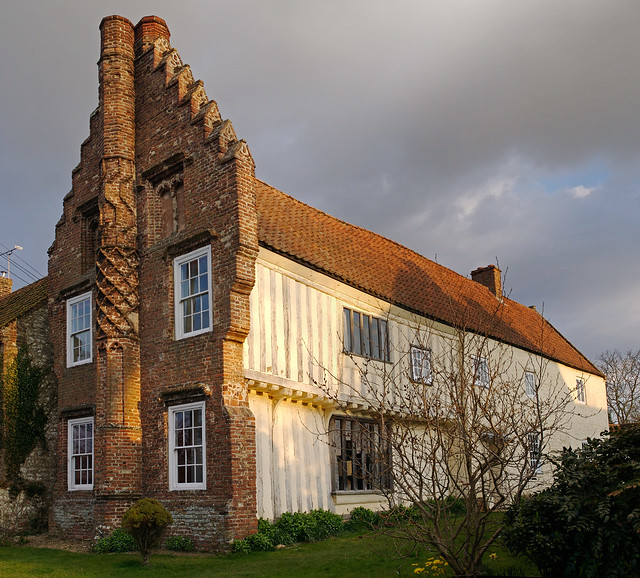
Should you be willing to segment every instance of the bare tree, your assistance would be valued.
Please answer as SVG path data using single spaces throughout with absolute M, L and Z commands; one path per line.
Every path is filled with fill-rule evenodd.
M 640 349 L 634 353 L 630 350 L 623 354 L 617 350 L 602 352 L 597 362 L 598 367 L 606 375 L 606 389 L 610 423 L 623 424 L 640 422 Z
M 398 342 L 398 350 L 391 356 L 379 349 L 378 361 L 362 356 L 350 355 L 352 369 L 340 379 L 333 375 L 334 386 L 318 383 L 334 403 L 335 411 L 329 427 L 335 467 L 334 484 L 337 490 L 375 489 L 386 497 L 391 514 L 384 525 L 384 532 L 406 543 L 434 546 L 458 576 L 475 575 L 480 569 L 482 557 L 501 531 L 501 517 L 492 515 L 541 482 L 541 461 L 554 435 L 568 425 L 570 392 L 564 383 L 547 375 L 548 362 L 543 356 L 524 352 L 471 331 L 461 322 L 456 330 L 415 318 L 413 322 L 395 324 L 406 333 Z M 383 347 L 380 335 L 370 347 Z M 371 339 L 371 326 L 366 338 Z

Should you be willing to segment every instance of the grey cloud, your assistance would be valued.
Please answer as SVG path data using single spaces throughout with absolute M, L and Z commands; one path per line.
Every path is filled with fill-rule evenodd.
M 174 45 L 252 151 L 260 178 L 314 206 L 398 241 L 464 274 L 499 257 L 514 298 L 528 304 L 544 305 L 554 324 L 591 357 L 603 349 L 636 347 L 638 328 L 634 296 L 640 288 L 638 226 L 640 178 L 637 168 L 640 128 L 639 3 L 630 1 L 579 0 L 522 2 L 487 0 L 466 3 L 374 0 L 342 1 L 194 1 L 82 2 L 70 0 L 48 3 L 27 0 L 5 6 L 0 27 L 2 102 L 0 107 L 1 243 L 25 245 L 24 257 L 44 271 L 46 255 L 82 142 L 88 133 L 88 116 L 97 103 L 98 23 L 108 13 L 120 13 L 135 22 L 146 13 L 166 18 Z M 594 163 L 607 168 L 604 182 L 595 182 L 587 168 Z M 598 188 L 585 198 L 574 198 L 566 189 L 581 186 Z M 576 175 L 556 190 L 548 190 L 559 174 Z

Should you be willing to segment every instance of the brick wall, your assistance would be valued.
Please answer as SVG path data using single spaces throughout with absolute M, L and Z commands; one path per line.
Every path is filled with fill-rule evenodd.
M 249 295 L 254 282 L 254 264 L 257 253 L 254 163 L 246 143 L 237 139 L 230 121 L 222 121 L 217 107 L 171 47 L 166 23 L 157 17 L 143 18 L 135 28 L 123 17 L 108 17 L 102 21 L 99 106 L 90 121 L 90 135 L 81 148 L 81 161 L 73 173 L 73 189 L 64 199 L 64 209 L 50 253 L 49 316 L 59 388 L 58 473 L 50 524 L 56 533 L 83 538 L 92 537 L 94 526 L 117 526 L 124 510 L 139 495 L 157 498 L 170 509 L 176 521 L 170 532 L 191 535 L 201 547 L 216 549 L 256 529 L 255 460 L 255 431 L 243 375 L 242 344 L 249 330 Z M 168 483 L 168 407 L 197 399 L 204 400 L 207 443 L 207 485 L 205 490 L 170 491 Z M 174 334 L 173 259 L 205 246 L 211 247 L 212 331 L 177 341 Z M 67 422 L 71 417 L 95 416 L 95 483 L 93 491 L 67 491 Z M 95 325 L 92 363 L 66 368 L 66 300 L 91 290 Z

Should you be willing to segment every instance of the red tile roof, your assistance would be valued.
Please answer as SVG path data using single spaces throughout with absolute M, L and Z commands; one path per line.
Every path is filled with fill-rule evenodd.
M 307 205 L 258 180 L 256 187 L 259 239 L 261 245 L 404 309 L 458 328 L 463 328 L 516 346 L 577 369 L 602 376 L 601 372 L 536 311 L 507 298 L 501 301 L 485 287 L 382 236 L 342 221 Z
M 46 302 L 48 294 L 48 282 L 47 278 L 43 278 L 8 295 L 0 299 L 0 327 L 4 326 L 41 304 Z

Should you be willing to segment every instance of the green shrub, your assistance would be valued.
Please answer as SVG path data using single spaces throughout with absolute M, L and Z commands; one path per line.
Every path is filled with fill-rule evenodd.
M 380 524 L 381 518 L 378 513 L 364 507 L 356 507 L 351 512 L 351 518 L 344 524 L 346 531 L 360 531 L 371 530 Z
M 523 554 L 535 563 L 543 576 L 620 577 L 640 575 L 640 425 L 624 427 L 615 433 L 606 434 L 603 440 L 591 439 L 578 450 L 566 449 L 560 454 L 552 486 L 513 505 L 505 515 L 504 541 L 512 552 Z
M 177 551 L 188 552 L 192 552 L 195 548 L 193 541 L 189 538 L 185 536 L 172 536 L 166 539 L 165 546 L 168 550 Z
M 137 549 L 143 555 L 143 564 L 148 564 L 149 555 L 151 550 L 158 546 L 162 535 L 167 526 L 173 521 L 171 515 L 156 499 L 144 498 L 139 500 L 130 508 L 125 512 L 122 522 L 123 526 L 126 530 L 134 539 Z
M 120 528 L 115 530 L 107 536 L 97 540 L 93 547 L 93 552 L 98 553 L 128 552 L 136 550 L 136 545 L 134 539 L 124 529 Z
M 268 520 L 258 519 L 258 532 L 243 539 L 233 542 L 233 551 L 245 553 L 256 551 L 267 551 L 274 550 L 277 545 L 290 545 L 300 542 L 320 541 L 336 535 L 343 531 L 344 525 L 340 516 L 324 510 L 315 510 L 308 513 L 285 513 L 272 524 Z
M 340 534 L 344 529 L 344 523 L 341 516 L 325 510 L 319 509 L 311 511 L 308 515 L 308 524 L 307 529 L 308 537 L 308 541 L 321 541 Z

